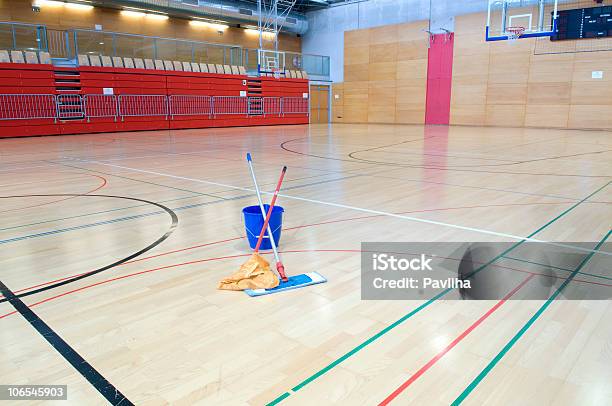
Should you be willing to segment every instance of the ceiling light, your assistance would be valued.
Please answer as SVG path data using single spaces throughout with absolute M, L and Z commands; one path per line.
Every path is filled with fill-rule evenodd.
M 146 14 L 146 17 L 150 19 L 161 20 L 166 20 L 170 18 L 166 15 L 158 14 Z
M 76 10 L 90 10 L 94 8 L 92 5 L 83 4 L 75 3 L 65 3 L 65 6 L 68 8 Z
M 259 30 L 255 28 L 245 28 L 245 32 L 246 32 L 249 34 L 255 35 L 259 35 Z M 272 31 L 270 31 L 264 30 L 262 35 L 264 36 L 262 37 L 267 37 L 271 38 L 275 37 L 275 33 Z
M 65 3 L 60 1 L 48 0 L 38 0 L 35 2 L 35 6 L 42 7 L 46 6 L 55 7 L 61 7 L 65 5 Z
M 218 23 L 199 20 L 190 20 L 190 25 L 197 27 L 206 27 L 213 28 L 219 30 L 224 30 L 228 28 L 229 28 L 229 26 L 225 24 Z
M 121 15 L 129 17 L 144 17 L 146 14 L 142 12 L 133 11 L 129 10 L 121 10 Z

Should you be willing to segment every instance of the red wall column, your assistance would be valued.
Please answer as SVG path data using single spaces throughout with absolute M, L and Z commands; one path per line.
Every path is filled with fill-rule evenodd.
M 428 65 L 427 88 L 425 124 L 431 124 L 448 125 L 450 121 L 450 111 L 453 55 L 454 33 L 448 34 L 436 34 L 431 37 L 431 43 L 428 54 Z

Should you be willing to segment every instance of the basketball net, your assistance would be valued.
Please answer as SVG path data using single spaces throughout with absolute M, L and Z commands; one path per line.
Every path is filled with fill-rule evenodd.
M 281 75 L 281 73 L 280 69 L 272 69 L 273 77 L 276 79 L 280 79 Z
M 508 41 L 513 42 L 517 40 L 523 35 L 525 31 L 525 27 L 515 26 L 511 26 L 513 27 L 508 27 L 506 30 Z

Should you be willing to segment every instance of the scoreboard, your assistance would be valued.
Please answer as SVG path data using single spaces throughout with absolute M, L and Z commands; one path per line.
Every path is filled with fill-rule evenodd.
M 551 41 L 577 39 L 589 38 L 612 37 L 612 6 L 603 6 L 599 7 L 566 10 L 558 11 L 557 27 L 554 34 L 550 37 Z

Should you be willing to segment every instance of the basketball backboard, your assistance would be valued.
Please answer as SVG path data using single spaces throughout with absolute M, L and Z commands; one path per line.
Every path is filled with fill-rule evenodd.
M 285 53 L 281 51 L 275 51 L 271 50 L 259 49 L 258 52 L 258 68 L 259 74 L 267 75 L 270 74 L 284 74 L 285 68 Z
M 556 29 L 558 6 L 558 0 L 489 0 L 486 30 L 486 41 L 499 41 L 523 38 L 543 37 L 552 36 Z

